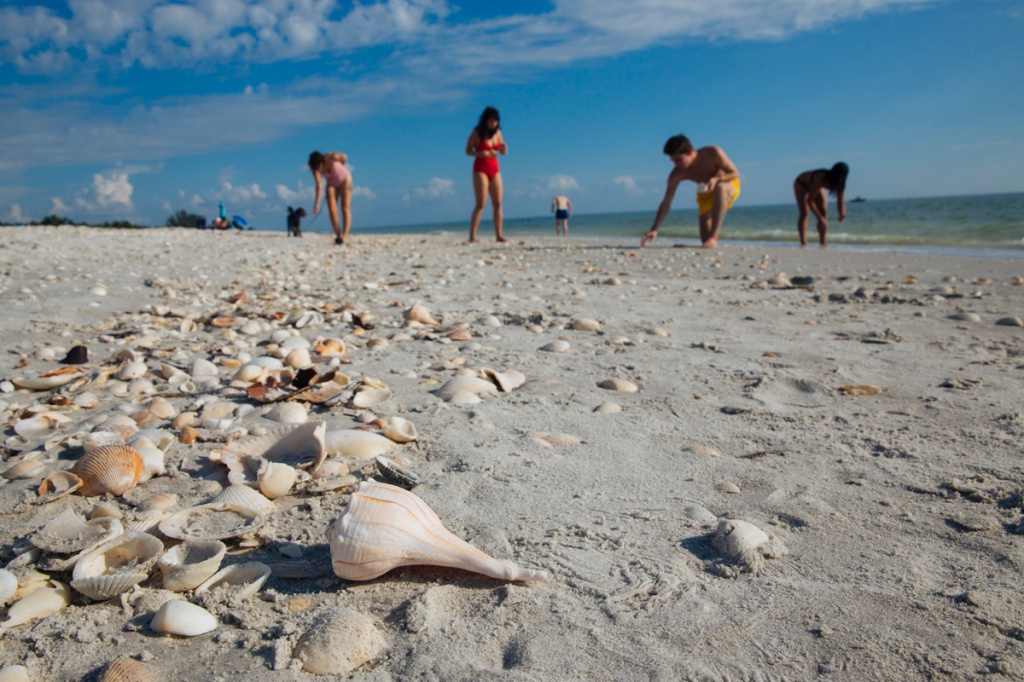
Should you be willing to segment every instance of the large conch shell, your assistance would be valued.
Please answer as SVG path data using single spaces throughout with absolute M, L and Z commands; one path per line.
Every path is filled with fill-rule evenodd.
M 352 497 L 346 512 L 328 527 L 326 535 L 330 544 L 333 569 L 336 575 L 347 580 L 368 580 L 376 578 L 396 567 L 412 565 L 430 565 L 450 567 L 480 573 L 496 579 L 510 581 L 530 581 L 547 579 L 548 573 L 542 570 L 527 569 L 493 558 L 459 538 L 446 529 L 437 515 L 416 495 L 401 488 L 371 480 L 363 481 Z

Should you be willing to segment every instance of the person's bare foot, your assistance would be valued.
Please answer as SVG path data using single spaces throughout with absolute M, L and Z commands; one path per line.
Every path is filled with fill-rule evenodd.
M 474 238 L 470 239 L 469 239 L 467 243 L 472 244 L 478 243 L 479 241 L 478 239 Z
M 711 238 L 702 243 L 703 248 L 710 249 L 714 249 L 718 247 L 718 242 L 717 238 Z
M 496 239 L 497 242 L 503 243 L 508 241 L 508 239 L 499 236 Z

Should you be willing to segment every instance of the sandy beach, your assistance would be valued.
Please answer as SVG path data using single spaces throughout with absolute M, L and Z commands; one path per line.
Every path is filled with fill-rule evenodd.
M 130 656 L 156 680 L 312 680 L 309 648 L 350 649 L 356 669 L 329 674 L 361 680 L 845 680 L 1024 679 L 1024 461 L 1022 457 L 1024 374 L 1024 262 L 732 245 L 709 252 L 661 240 L 646 249 L 580 238 L 530 237 L 468 245 L 464 235 L 354 236 L 344 249 L 319 234 L 221 233 L 180 229 L 122 230 L 35 227 L 0 229 L 0 408 L 4 422 L 0 486 L 0 562 L 18 579 L 20 599 L 30 587 L 58 592 L 74 580 L 67 553 L 39 548 L 42 528 L 69 510 L 81 520 L 117 516 L 123 527 L 174 494 L 165 516 L 209 502 L 231 483 L 221 453 L 240 443 L 322 421 L 327 431 L 378 433 L 404 419 L 416 428 L 411 443 L 382 437 L 382 452 L 422 477 L 412 490 L 453 534 L 494 558 L 549 573 L 547 580 L 508 582 L 453 568 L 408 565 L 363 582 L 336 577 L 325 531 L 348 508 L 355 484 L 378 475 L 372 455 L 327 454 L 350 472 L 315 478 L 303 462 L 289 491 L 271 501 L 258 530 L 227 539 L 223 566 L 260 561 L 272 574 L 253 595 L 238 586 L 173 592 L 154 565 L 135 586 L 103 602 L 70 587 L 67 604 L 44 617 L 8 627 L 11 604 L 0 610 L 0 665 L 23 667 L 30 681 L 98 679 L 113 660 Z M 131 442 L 138 428 L 163 455 L 162 471 L 118 495 L 69 495 L 40 504 L 37 491 L 46 476 L 71 467 L 104 432 Z M 349 378 L 335 398 L 317 403 L 293 384 L 239 379 L 239 369 L 261 356 L 295 364 L 293 375 Z M 154 632 L 153 616 L 169 599 L 193 602 L 217 619 L 214 630 L 191 637 Z M 490 385 L 445 397 L 444 385 L 461 374 Z M 37 390 L 18 387 L 62 368 L 70 382 Z M 350 621 L 319 644 L 306 642 L 333 616 Z M 84 364 L 60 364 L 76 345 L 88 349 Z M 526 379 L 501 387 L 482 369 Z M 342 340 L 344 352 L 321 352 L 327 339 Z M 148 526 L 167 550 L 180 542 Z M 433 320 L 408 322 L 414 303 Z M 285 403 L 301 416 L 275 422 Z

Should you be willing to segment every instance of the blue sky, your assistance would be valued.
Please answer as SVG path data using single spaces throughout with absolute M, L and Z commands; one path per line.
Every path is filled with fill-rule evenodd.
M 311 205 L 314 184 L 304 162 L 312 149 L 347 152 L 355 180 L 352 228 L 467 219 L 472 205 L 471 160 L 463 154 L 466 140 L 484 105 L 498 106 L 509 153 L 502 162 L 508 218 L 545 215 L 553 193 L 569 193 L 579 214 L 656 209 L 670 165 L 660 150 L 666 137 L 683 132 L 697 145 L 719 144 L 740 168 L 745 205 L 791 202 L 793 176 L 844 159 L 850 166 L 849 195 L 886 198 L 1023 191 L 1024 170 L 1024 4 L 1019 0 L 564 0 L 509 3 L 449 0 L 334 1 L 330 0 L 72 0 L 65 2 L 4 2 L 0 15 L 0 221 L 17 222 L 56 213 L 80 221 L 126 220 L 155 226 L 179 208 L 213 217 L 219 200 L 257 226 L 283 230 L 285 206 Z

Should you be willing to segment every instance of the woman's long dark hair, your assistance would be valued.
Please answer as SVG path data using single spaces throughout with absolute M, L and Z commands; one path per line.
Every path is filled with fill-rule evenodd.
M 484 109 L 481 115 L 478 123 L 476 127 L 476 131 L 480 140 L 488 140 L 500 129 L 500 115 L 498 111 L 495 107 L 489 106 Z M 487 121 L 492 117 L 498 120 L 499 124 L 494 130 L 490 130 L 487 125 Z
M 846 180 L 849 172 L 848 164 L 842 162 L 837 162 L 831 169 L 826 172 L 826 176 L 829 187 L 829 193 L 834 196 L 840 191 L 845 189 Z

